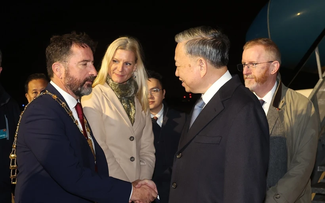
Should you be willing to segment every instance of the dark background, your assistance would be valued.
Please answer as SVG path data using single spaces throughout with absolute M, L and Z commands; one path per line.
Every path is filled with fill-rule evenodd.
M 183 96 L 187 95 L 179 80 L 175 77 L 174 52 L 175 46 L 174 37 L 177 33 L 191 27 L 203 25 L 207 25 L 222 29 L 228 36 L 231 42 L 229 69 L 232 74 L 237 74 L 236 65 L 241 62 L 242 47 L 245 42 L 245 35 L 250 25 L 262 7 L 266 5 L 267 0 L 251 0 L 241 1 L 235 0 L 213 1 L 154 1 L 147 3 L 139 1 L 67 1 L 52 1 L 40 3 L 23 3 L 18 1 L 8 2 L 0 7 L 0 48 L 3 53 L 3 70 L 0 77 L 0 82 L 4 87 L 21 105 L 28 102 L 24 96 L 24 84 L 27 77 L 30 73 L 41 72 L 46 73 L 45 50 L 51 36 L 64 34 L 72 31 L 85 32 L 99 44 L 95 53 L 95 67 L 98 69 L 107 47 L 113 40 L 123 35 L 130 35 L 135 37 L 139 40 L 143 47 L 146 68 L 155 70 L 161 73 L 167 82 L 165 86 L 167 91 L 166 100 L 179 104 L 178 102 L 184 101 Z

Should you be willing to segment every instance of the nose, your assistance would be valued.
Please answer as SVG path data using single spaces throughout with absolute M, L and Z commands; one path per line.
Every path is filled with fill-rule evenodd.
M 177 77 L 179 77 L 178 70 L 178 68 L 176 66 L 175 75 Z
M 148 98 L 152 98 L 153 96 L 151 92 L 149 90 L 148 92 Z
M 123 63 L 119 63 L 118 65 L 117 63 L 117 70 L 120 72 L 122 72 L 123 68 Z
M 248 69 L 248 66 L 244 66 L 243 69 L 243 74 L 245 75 L 250 74 L 251 71 L 249 67 Z
M 93 64 L 92 64 L 90 68 L 89 75 L 92 75 L 97 76 L 97 72 Z

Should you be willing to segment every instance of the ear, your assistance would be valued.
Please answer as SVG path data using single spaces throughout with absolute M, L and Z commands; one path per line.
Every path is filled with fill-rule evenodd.
M 25 93 L 25 96 L 29 104 L 30 101 L 28 93 Z
M 167 90 L 163 89 L 163 99 L 165 99 L 165 95 L 166 91 Z
M 203 57 L 202 59 L 201 57 L 197 59 L 197 64 L 199 68 L 199 73 L 200 71 L 201 78 L 205 76 L 207 72 L 207 62 Z
M 64 67 L 63 64 L 60 63 L 60 62 L 56 62 L 52 64 L 52 65 L 53 76 L 55 76 L 60 79 L 62 79 L 62 77 L 64 70 L 63 71 Z
M 280 63 L 277 61 L 273 61 L 275 62 L 272 62 L 270 66 L 271 74 L 274 75 L 272 74 L 277 74 L 277 72 L 278 72 L 280 67 Z
M 0 73 L 1 73 L 3 68 L 1 66 L 0 69 Z
M 136 72 L 137 70 L 137 64 L 135 64 L 133 68 L 133 72 Z

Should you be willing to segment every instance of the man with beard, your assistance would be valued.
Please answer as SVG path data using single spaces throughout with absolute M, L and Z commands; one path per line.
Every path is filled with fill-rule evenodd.
M 279 71 L 281 60 L 281 55 L 277 46 L 271 39 L 265 38 L 259 38 L 246 42 L 243 48 L 242 59 L 242 64 L 238 64 L 238 70 L 243 72 L 246 87 L 250 89 L 260 100 L 268 120 L 270 137 L 270 155 L 268 172 L 267 177 L 267 193 L 265 202 L 269 203 L 276 202 L 299 203 L 311 201 L 311 187 L 310 178 L 314 165 L 315 161 L 318 137 L 319 121 L 312 102 L 304 96 L 287 87 L 282 83 Z
M 150 203 L 158 194 L 154 183 L 148 180 L 136 181 L 132 183 L 109 177 L 108 167 L 104 153 L 94 137 L 86 119 L 83 115 L 79 100 L 83 95 L 91 94 L 93 81 L 97 74 L 94 66 L 93 52 L 96 44 L 85 34 L 72 33 L 59 36 L 54 36 L 46 50 L 47 67 L 48 75 L 51 80 L 46 89 L 36 98 L 26 106 L 18 125 L 17 134 L 13 147 L 17 147 L 17 161 L 19 173 L 17 179 L 15 202 L 61 202 L 79 202 L 106 202 L 123 203 L 131 201 Z

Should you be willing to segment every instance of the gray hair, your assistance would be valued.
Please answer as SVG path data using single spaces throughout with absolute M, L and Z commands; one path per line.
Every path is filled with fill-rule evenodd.
M 186 41 L 185 47 L 187 54 L 194 56 L 202 57 L 209 61 L 213 66 L 217 67 L 227 66 L 229 61 L 229 56 L 230 42 L 227 36 L 219 30 L 212 28 L 208 26 L 201 26 L 188 29 L 179 33 L 175 37 L 175 41 L 178 43 Z

